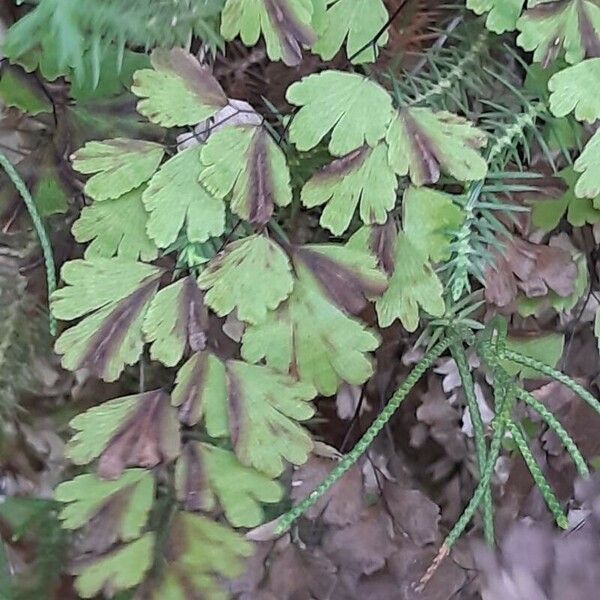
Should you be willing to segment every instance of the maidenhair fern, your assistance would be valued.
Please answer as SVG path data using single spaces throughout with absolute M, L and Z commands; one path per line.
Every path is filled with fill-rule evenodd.
M 141 118 L 168 130 L 167 140 L 206 122 L 205 135 L 177 145 L 123 135 L 88 142 L 72 154 L 72 168 L 86 178 L 83 190 L 91 202 L 72 225 L 75 239 L 88 245 L 83 256 L 62 265 L 62 287 L 49 298 L 53 316 L 65 324 L 55 346 L 65 368 L 114 382 L 148 350 L 151 359 L 172 370 L 174 384 L 111 399 L 74 417 L 66 453 L 73 464 L 89 469 L 56 489 L 65 529 L 100 529 L 103 538 L 74 570 L 76 591 L 85 598 L 136 589 L 139 598 L 226 598 L 220 580 L 238 576 L 252 550 L 237 528 L 258 526 L 265 518 L 264 505 L 279 503 L 284 491 L 278 480 L 289 465 L 303 465 L 314 446 L 309 430 L 316 395 L 333 396 L 344 382 L 361 386 L 374 374 L 380 329 L 399 322 L 409 333 L 423 327 L 429 348 L 359 441 L 317 489 L 275 522 L 276 535 L 285 532 L 359 459 L 423 375 L 448 348 L 457 363 L 474 429 L 479 481 L 472 499 L 448 536 L 426 580 L 481 508 L 486 541 L 494 542 L 492 476 L 506 436 L 511 436 L 560 527 L 566 526 L 562 509 L 528 447 L 513 409 L 518 401 L 537 411 L 559 437 L 583 476 L 589 469 L 572 439 L 552 414 L 515 383 L 531 368 L 564 384 L 600 413 L 600 403 L 577 383 L 553 369 L 562 350 L 562 338 L 540 362 L 530 348 L 512 344 L 501 319 L 484 325 L 472 319 L 471 286 L 480 281 L 511 234 L 502 220 L 519 209 L 497 198 L 526 188 L 528 147 L 546 142 L 534 133 L 537 119 L 549 115 L 545 98 L 521 96 L 492 54 L 494 39 L 477 20 L 461 15 L 472 38 L 453 36 L 448 48 L 433 49 L 413 72 L 390 72 L 380 78 L 371 64 L 386 41 L 387 10 L 380 0 L 359 4 L 352 0 L 226 0 L 223 6 L 197 1 L 132 3 L 43 0 L 8 32 L 7 56 L 45 74 L 98 78 L 98 58 L 108 48 L 163 46 L 152 50 L 149 67 L 137 70 L 131 87 Z M 594 93 L 600 10 L 593 0 L 533 1 L 519 18 L 523 2 L 467 2 L 478 13 L 491 12 L 486 20 L 491 31 L 520 30 L 518 42 L 544 64 L 563 53 L 570 66 L 550 78 L 549 110 L 558 118 L 571 113 L 589 124 L 600 118 L 600 105 Z M 252 46 L 263 38 L 269 58 L 296 66 L 308 50 L 327 60 L 342 50 L 354 68 L 310 73 L 289 86 L 284 96 L 293 110 L 274 125 L 259 110 L 228 96 L 210 68 L 185 48 L 194 33 L 209 42 L 218 14 L 222 38 Z M 464 346 L 475 349 L 494 384 L 495 410 L 490 444 L 479 412 Z M 593 199 L 599 195 L 600 138 L 597 131 L 573 165 L 575 197 Z M 328 243 L 298 243 L 290 234 L 287 214 L 303 210 L 316 215 Z M 240 346 L 223 341 L 224 318 L 240 323 Z M 489 95 L 496 88 L 507 92 L 507 108 L 499 107 Z M 366 320 L 368 304 L 376 306 L 371 322 Z M 316 169 L 312 152 L 325 159 Z

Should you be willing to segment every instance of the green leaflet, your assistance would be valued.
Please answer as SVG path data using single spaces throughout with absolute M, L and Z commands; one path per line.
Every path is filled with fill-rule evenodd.
M 376 307 L 379 323 L 383 328 L 392 324 L 396 318 L 400 319 L 405 328 L 409 331 L 415 331 L 419 322 L 419 306 L 431 315 L 437 317 L 441 317 L 445 309 L 445 304 L 443 298 L 443 285 L 433 270 L 425 254 L 415 247 L 406 233 L 400 232 L 397 237 L 395 245 L 395 265 L 393 275 L 391 276 L 388 289 L 376 303 Z
M 546 66 L 556 59 L 563 49 L 566 61 L 571 64 L 577 63 L 589 56 L 595 56 L 595 50 L 600 42 L 600 7 L 595 0 L 536 0 L 528 2 L 530 6 L 517 21 L 517 28 L 520 32 L 516 42 L 527 51 L 533 51 L 534 60 Z
M 309 383 L 315 387 L 320 394 L 327 396 L 334 395 L 342 381 L 355 385 L 363 384 L 372 374 L 373 366 L 366 353 L 373 351 L 380 345 L 377 335 L 366 329 L 362 323 L 348 316 L 326 297 L 326 292 L 302 261 L 296 264 L 297 276 L 293 292 L 288 301 L 276 311 L 269 314 L 266 321 L 257 326 L 248 327 L 243 337 L 242 356 L 248 361 L 257 362 L 264 358 L 268 365 L 285 373 L 291 371 L 297 374 L 301 381 Z
M 586 146 L 574 164 L 575 171 L 581 174 L 575 186 L 575 195 L 579 197 L 590 198 L 597 198 L 600 194 L 600 129 L 597 129 L 593 136 L 588 142 Z
M 238 318 L 249 323 L 257 323 L 265 319 L 268 310 L 274 310 L 292 292 L 293 282 L 290 264 L 286 255 L 280 247 L 263 235 L 257 234 L 228 244 L 223 251 L 213 259 L 199 277 L 198 282 L 200 288 L 207 291 L 205 295 L 205 303 L 220 316 L 224 316 L 236 309 Z
M 98 201 L 117 198 L 139 186 L 148 180 L 156 170 L 163 156 L 164 151 L 162 146 L 153 142 L 122 138 L 117 138 L 100 142 L 95 141 L 89 142 L 82 148 L 76 151 L 71 157 L 74 169 L 84 174 L 96 173 L 85 184 L 85 193 L 90 197 Z
M 206 430 L 211 437 L 225 437 L 228 431 L 227 410 L 227 393 L 224 364 L 217 358 L 208 352 L 197 352 L 190 357 L 178 371 L 174 388 L 171 394 L 172 405 L 179 408 L 179 418 L 181 422 L 189 426 L 194 426 L 204 417 Z
M 151 59 L 153 69 L 141 69 L 134 74 L 132 92 L 143 99 L 137 103 L 137 111 L 154 123 L 167 127 L 194 125 L 209 118 L 227 105 L 228 100 L 219 84 L 212 75 L 209 68 L 201 65 L 196 58 L 181 48 L 173 48 L 169 50 L 156 49 L 152 52 Z
M 182 512 L 178 512 L 171 523 L 169 535 L 164 546 L 164 556 L 160 556 L 160 580 L 150 579 L 141 588 L 140 599 L 149 600 L 185 600 L 193 598 L 208 598 L 212 600 L 226 600 L 230 596 L 224 592 L 217 577 L 232 579 L 242 574 L 244 567 L 244 559 L 252 555 L 252 545 L 239 534 L 232 531 L 227 527 L 201 516 Z
M 295 422 L 309 419 L 313 414 L 314 410 L 308 401 L 316 394 L 312 386 L 263 366 L 251 365 L 238 361 L 229 361 L 224 364 L 208 352 L 194 354 L 179 371 L 175 389 L 172 395 L 174 405 L 180 407 L 180 420 L 189 425 L 195 424 L 204 416 L 206 429 L 211 438 L 230 435 L 236 456 L 244 465 L 253 467 L 271 477 L 277 477 L 283 470 L 282 457 L 294 464 L 301 464 L 305 461 L 312 446 L 311 437 Z
M 509 31 L 513 31 L 516 27 L 517 20 L 520 15 L 526 0 L 467 0 L 466 4 L 467 8 L 473 11 L 478 15 L 489 12 L 486 21 L 486 25 L 487 29 L 495 33 L 500 34 Z
M 99 457 L 98 473 L 102 478 L 118 478 L 127 466 L 136 466 L 151 468 L 161 463 L 169 463 L 179 454 L 179 426 L 175 414 L 169 403 L 169 396 L 160 390 L 147 392 L 113 399 L 90 409 L 72 419 L 70 425 L 76 432 L 67 445 L 66 455 L 75 464 L 86 464 Z
M 379 47 L 384 46 L 388 40 L 388 35 L 387 31 L 378 37 L 375 44 L 369 44 L 375 37 L 388 20 L 388 14 L 385 4 L 380 0 L 366 0 L 359 2 L 352 0 L 326 0 L 327 10 L 322 27 L 319 31 L 319 38 L 313 47 L 313 51 L 325 60 L 330 60 L 335 56 L 346 40 L 346 53 L 348 57 L 352 57 L 352 64 L 374 62 L 377 57 Z M 362 52 L 356 54 L 360 49 L 367 46 Z
M 144 469 L 130 469 L 123 472 L 120 478 L 112 481 L 99 479 L 95 474 L 83 474 L 61 484 L 55 490 L 55 500 L 67 504 L 62 509 L 59 516 L 62 522 L 62 526 L 68 529 L 77 529 L 94 523 L 94 518 L 101 518 L 102 538 L 108 538 L 107 543 L 111 545 L 118 540 L 126 542 L 139 537 L 146 522 L 154 500 L 154 480 L 151 473 Z
M 264 36 L 268 57 L 274 61 L 282 60 L 288 66 L 298 65 L 302 57 L 302 47 L 312 45 L 315 40 L 315 34 L 311 26 L 311 19 L 313 11 L 313 4 L 311 0 L 227 0 L 221 16 L 221 33 L 226 40 L 231 40 L 239 35 L 246 46 L 253 46 L 257 43 L 260 33 Z
M 577 120 L 592 123 L 600 118 L 600 58 L 592 58 L 562 70 L 552 76 L 548 84 L 550 92 L 550 109 L 555 116 L 562 117 L 573 112 Z
M 394 268 L 389 287 L 382 297 L 377 300 L 376 308 L 380 325 L 384 327 L 391 325 L 397 317 L 408 331 L 415 331 L 419 322 L 419 306 L 429 314 L 436 317 L 442 316 L 445 310 L 442 284 L 430 263 L 447 259 L 450 254 L 451 231 L 457 229 L 463 222 L 464 214 L 460 208 L 453 203 L 450 195 L 427 188 L 419 188 L 409 187 L 404 194 L 403 203 L 403 231 L 398 234 L 394 249 Z
M 321 215 L 320 224 L 337 236 L 345 232 L 350 225 L 353 214 L 360 202 L 360 218 L 365 223 L 385 223 L 387 214 L 395 206 L 397 180 L 394 172 L 388 162 L 386 144 L 380 143 L 374 148 L 364 146 L 341 158 L 335 160 L 316 173 L 302 188 L 301 197 L 303 204 L 309 208 L 327 203 Z
M 564 343 L 564 335 L 556 333 L 548 333 L 533 337 L 508 337 L 506 341 L 506 348 L 519 353 L 530 358 L 533 358 L 551 367 L 555 367 L 560 359 L 563 351 Z M 539 372 L 508 360 L 503 360 L 501 364 L 508 374 L 512 376 L 519 376 L 524 379 L 529 378 L 535 378 L 539 377 Z
M 313 445 L 311 437 L 297 422 L 306 420 L 313 416 L 315 410 L 308 401 L 315 396 L 315 389 L 308 383 L 296 381 L 290 377 L 263 366 L 253 365 L 239 361 L 228 361 L 227 365 L 229 424 L 230 434 L 235 454 L 243 464 L 253 467 L 271 477 L 278 477 L 284 469 L 283 459 L 295 465 L 303 464 L 307 460 Z
M 183 228 L 189 242 L 206 242 L 209 238 L 221 236 L 225 227 L 225 207 L 223 201 L 210 194 L 199 180 L 203 170 L 200 158 L 202 147 L 198 145 L 184 150 L 165 162 L 152 178 L 143 194 L 143 203 L 149 214 L 147 228 L 148 234 L 160 248 L 167 248 L 174 242 Z
M 158 292 L 152 301 L 145 316 L 143 328 L 146 341 L 151 342 L 150 353 L 151 358 L 159 361 L 168 366 L 175 366 L 181 359 L 186 348 L 190 348 L 193 352 L 205 349 L 208 326 L 208 313 L 203 301 L 202 295 L 193 277 L 188 276 L 164 288 Z
M 211 135 L 202 150 L 201 157 L 204 168 L 200 174 L 199 179 L 209 192 L 219 198 L 224 198 L 231 193 L 230 204 L 233 212 L 250 223 L 262 225 L 268 222 L 273 213 L 274 205 L 285 206 L 291 202 L 290 176 L 283 152 L 263 127 L 241 125 L 225 127 Z
M 348 245 L 332 244 L 307 244 L 300 246 L 292 246 L 291 251 L 296 272 L 306 268 L 317 282 L 320 290 L 332 302 L 348 314 L 357 315 L 361 313 L 369 301 L 374 299 L 381 295 L 387 287 L 387 278 L 378 268 L 376 259 L 370 251 Z
M 557 227 L 565 212 L 569 223 L 579 228 L 587 223 L 592 224 L 600 222 L 600 195 L 593 199 L 585 198 L 578 198 L 575 194 L 575 188 L 579 177 L 570 166 L 563 170 L 560 174 L 569 187 L 562 197 L 557 199 L 545 199 L 534 203 L 532 211 L 532 222 L 534 226 L 546 231 L 551 231 Z
M 413 184 L 418 186 L 437 182 L 442 171 L 460 181 L 482 180 L 487 172 L 487 163 L 477 150 L 486 145 L 486 134 L 464 118 L 445 111 L 436 112 L 428 108 L 418 107 L 401 109 L 392 120 L 386 134 L 386 141 L 389 147 L 389 162 L 397 173 L 402 176 L 409 174 Z
M 20 67 L 16 65 L 7 64 L 3 65 L 0 81 L 0 97 L 5 107 L 15 107 L 22 112 L 35 116 L 44 113 L 52 113 L 52 104 L 45 93 L 44 89 L 35 76 L 27 73 Z
M 290 139 L 300 151 L 310 150 L 319 144 L 331 132 L 328 148 L 332 156 L 343 156 L 365 145 L 374 146 L 383 138 L 392 114 L 391 98 L 381 86 L 358 74 L 329 70 L 305 77 L 288 88 L 286 95 L 288 102 L 301 108 L 293 118 L 289 127 Z
M 97 257 L 109 258 L 116 255 L 124 259 L 151 261 L 158 257 L 158 249 L 146 232 L 146 224 L 148 220 L 148 215 L 142 202 L 142 194 L 146 186 L 140 186 L 115 199 L 105 200 L 101 202 L 94 201 L 90 206 L 84 207 L 79 217 L 73 225 L 72 230 L 75 240 L 81 243 L 89 242 L 85 251 L 85 258 L 90 259 Z
M 95 558 L 76 569 L 75 589 L 82 598 L 94 598 L 103 591 L 109 594 L 129 589 L 139 584 L 152 565 L 153 561 L 154 533 L 146 533 L 139 539 L 126 545 L 120 546 L 104 555 Z
M 95 375 L 107 381 L 117 380 L 125 365 L 135 364 L 141 353 L 143 345 L 142 324 L 146 309 L 158 286 L 158 281 L 162 273 L 162 269 L 141 263 L 113 258 L 93 258 L 95 259 L 69 261 L 62 267 L 62 278 L 67 285 L 53 293 L 50 299 L 52 313 L 57 319 L 68 321 L 84 317 L 79 323 L 63 332 L 56 342 L 55 348 L 57 353 L 63 356 L 62 365 L 71 372 L 85 367 Z
M 422 254 L 435 263 L 450 258 L 450 246 L 452 231 L 456 231 L 464 221 L 464 214 L 460 207 L 453 203 L 452 197 L 448 194 L 427 188 L 420 188 L 410 187 L 404 192 L 403 203 L 403 228 L 413 246 Z
M 283 490 L 280 484 L 254 469 L 242 465 L 232 452 L 204 443 L 190 442 L 185 445 L 181 456 L 177 462 L 175 475 L 177 496 L 187 510 L 213 511 L 218 503 L 222 508 L 228 521 L 235 527 L 255 527 L 264 521 L 264 515 L 260 503 L 276 503 L 282 498 Z

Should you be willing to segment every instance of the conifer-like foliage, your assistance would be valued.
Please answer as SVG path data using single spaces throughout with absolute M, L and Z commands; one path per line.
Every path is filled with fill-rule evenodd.
M 41 0 L 8 31 L 6 57 L 53 80 L 57 77 L 98 90 L 105 57 L 115 52 L 114 72 L 120 71 L 124 48 L 148 49 L 150 59 L 132 73 L 127 88 L 138 114 L 124 126 L 84 139 L 71 155 L 71 167 L 79 176 L 87 202 L 71 226 L 75 239 L 86 246 L 81 257 L 62 264 L 59 289 L 50 294 L 50 312 L 61 324 L 55 347 L 65 369 L 114 383 L 138 365 L 152 361 L 169 373 L 159 386 L 99 402 L 71 419 L 67 456 L 82 471 L 57 487 L 58 517 L 67 531 L 102 530 L 101 538 L 72 569 L 79 596 L 175 600 L 228 598 L 224 581 L 238 576 L 253 549 L 242 533 L 280 515 L 282 498 L 287 498 L 285 471 L 308 460 L 315 443 L 311 430 L 316 398 L 334 396 L 343 384 L 362 386 L 374 375 L 382 330 L 391 326 L 415 333 L 428 353 L 361 440 L 310 498 L 275 522 L 281 534 L 357 460 L 434 359 L 449 348 L 458 365 L 476 435 L 479 483 L 472 501 L 445 542 L 440 557 L 450 549 L 477 509 L 482 509 L 486 538 L 493 541 L 490 482 L 506 432 L 510 432 L 558 524 L 564 526 L 562 509 L 523 439 L 512 405 L 531 399 L 515 382 L 539 370 L 571 386 L 595 410 L 600 406 L 587 391 L 553 370 L 564 347 L 561 335 L 524 342 L 507 335 L 503 321 L 483 322 L 474 316 L 480 304 L 470 290 L 484 286 L 491 297 L 491 277 L 505 277 L 496 287 L 532 314 L 545 301 L 558 311 L 573 307 L 587 288 L 585 268 L 568 254 L 564 268 L 579 285 L 562 287 L 540 265 L 549 246 L 519 247 L 511 235 L 524 208 L 517 196 L 534 190 L 528 156 L 534 143 L 553 159 L 563 151 L 572 163 L 561 171 L 567 191 L 551 205 L 535 208 L 532 219 L 548 232 L 565 216 L 572 226 L 600 222 L 600 7 L 596 0 L 468 0 L 461 15 L 465 30 L 447 45 L 430 51 L 416 70 L 378 72 L 376 60 L 385 46 L 390 15 L 381 0 L 251 0 L 148 2 Z M 341 67 L 309 72 L 286 87 L 287 115 L 267 103 L 242 109 L 211 70 L 210 52 L 191 52 L 190 37 L 203 39 L 205 50 L 239 38 L 244 45 L 264 44 L 268 58 L 294 67 L 310 52 L 326 61 L 339 54 Z M 491 51 L 497 43 L 493 33 L 518 30 L 517 45 L 554 74 L 521 91 Z M 464 346 L 475 348 L 495 385 L 496 402 L 492 436 L 483 432 Z M 582 125 L 588 133 L 581 151 L 543 131 L 540 123 Z M 313 216 L 320 229 L 314 240 L 301 239 L 290 225 L 298 214 Z M 588 468 L 566 433 L 545 413 L 584 475 Z M 519 251 L 530 262 L 504 269 Z M 497 89 L 508 99 L 505 109 L 493 100 Z M 228 331 L 232 322 L 240 330 L 235 343 Z

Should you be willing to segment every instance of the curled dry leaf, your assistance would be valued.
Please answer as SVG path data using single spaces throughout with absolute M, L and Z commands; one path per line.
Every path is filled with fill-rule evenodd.
M 393 525 L 389 516 L 377 506 L 372 506 L 362 512 L 359 519 L 346 527 L 339 529 L 331 529 L 325 535 L 323 541 L 323 548 L 326 554 L 341 568 L 347 569 L 357 574 L 364 574 L 369 575 L 381 569 L 395 550 Z
M 558 247 L 535 244 L 516 237 L 507 242 L 506 256 L 499 256 L 495 267 L 488 267 L 485 272 L 486 286 L 486 300 L 498 306 L 508 306 L 516 297 L 519 289 L 528 297 L 538 297 L 546 295 L 551 290 L 561 297 L 566 297 L 573 293 L 578 271 L 577 266 L 570 252 Z
M 319 550 L 303 548 L 286 539 L 276 545 L 275 550 L 272 554 L 267 579 L 264 585 L 264 590 L 272 593 L 274 598 L 281 600 L 296 600 L 303 599 L 328 600 L 336 584 L 336 569 L 332 562 Z

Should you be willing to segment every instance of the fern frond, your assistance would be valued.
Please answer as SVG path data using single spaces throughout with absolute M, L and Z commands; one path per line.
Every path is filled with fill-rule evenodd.
M 76 81 L 97 84 L 102 59 L 110 46 L 116 46 L 118 50 L 116 70 L 120 70 L 123 53 L 126 46 L 146 49 L 157 46 L 166 47 L 188 45 L 192 35 L 198 36 L 214 49 L 223 44 L 215 24 L 223 4 L 222 0 L 102 0 L 39 0 L 36 7 L 13 25 L 8 32 L 3 49 L 8 58 L 33 69 L 51 57 L 55 58 L 53 73 L 67 75 L 72 71 Z

